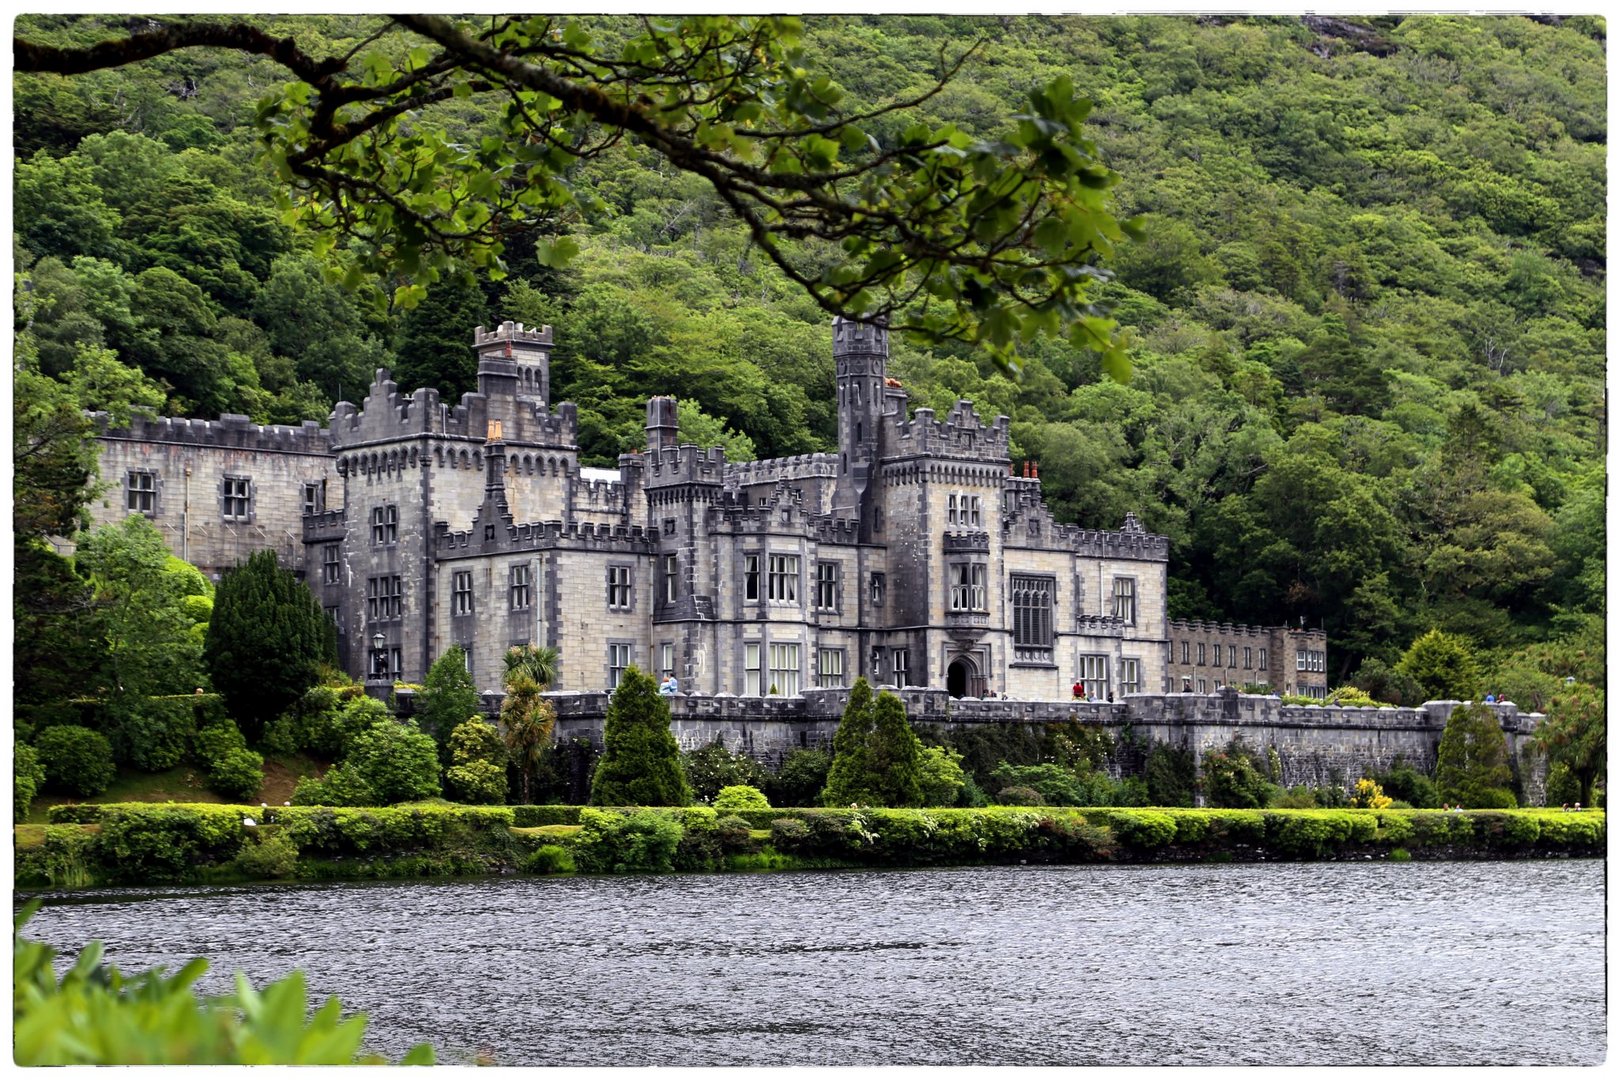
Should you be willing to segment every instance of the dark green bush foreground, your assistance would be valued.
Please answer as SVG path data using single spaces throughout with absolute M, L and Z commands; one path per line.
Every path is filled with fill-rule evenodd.
M 53 807 L 50 826 L 17 829 L 16 884 L 64 888 L 114 884 L 444 876 L 510 873 L 706 871 L 844 866 L 933 866 L 971 864 L 1385 858 L 1398 848 L 1419 859 L 1602 856 L 1607 840 L 1603 811 L 1258 810 L 1254 809 L 998 807 L 975 809 L 826 809 L 600 808 L 565 806 L 479 807 L 433 804 L 379 808 L 253 807 L 194 804 L 106 804 Z

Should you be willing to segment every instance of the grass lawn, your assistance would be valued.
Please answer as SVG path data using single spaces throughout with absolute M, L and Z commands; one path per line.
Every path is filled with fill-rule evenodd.
M 165 802 L 200 803 L 223 803 L 229 801 L 207 789 L 205 773 L 200 767 L 187 764 L 159 773 L 150 773 L 122 770 L 106 792 L 88 799 L 78 799 L 53 793 L 41 795 L 35 799 L 25 820 L 34 824 L 45 824 L 50 806 L 70 803 Z M 259 794 L 247 802 L 279 805 L 290 800 L 292 791 L 301 777 L 321 774 L 327 766 L 303 754 L 267 756 L 264 763 L 264 783 Z

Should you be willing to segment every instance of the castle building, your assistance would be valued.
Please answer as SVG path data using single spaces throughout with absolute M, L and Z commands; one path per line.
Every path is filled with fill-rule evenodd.
M 256 426 L 245 418 L 140 420 L 99 435 L 106 496 L 91 509 L 99 524 L 141 512 L 165 532 L 172 550 L 214 577 L 266 546 L 301 575 L 338 626 L 342 664 L 355 676 L 419 681 L 449 645 L 462 645 L 479 688 L 498 689 L 510 646 L 553 646 L 560 654 L 559 690 L 607 690 L 633 664 L 659 677 L 676 675 L 685 693 L 773 696 L 854 682 L 946 688 L 953 696 L 1064 699 L 1078 680 L 1093 699 L 1184 690 L 1165 609 L 1168 544 L 1128 515 L 1118 530 L 1090 530 L 1057 523 L 1042 500 L 1039 478 L 1013 475 L 1006 416 L 988 424 L 963 400 L 942 420 L 929 408 L 909 410 L 906 391 L 887 375 L 888 337 L 883 326 L 834 321 L 838 451 L 747 463 L 727 462 L 722 449 L 681 444 L 673 397 L 648 401 L 645 449 L 620 456 L 616 471 L 580 466 L 576 407 L 550 401 L 551 328 L 508 323 L 474 332 L 479 388 L 451 406 L 433 388 L 404 393 L 380 369 L 361 406 L 339 402 L 327 427 Z M 1287 650 L 1268 642 L 1270 664 L 1282 688 Z

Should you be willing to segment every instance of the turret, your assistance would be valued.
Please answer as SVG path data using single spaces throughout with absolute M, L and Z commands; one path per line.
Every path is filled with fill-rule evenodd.
M 648 449 L 653 455 L 666 448 L 675 448 L 678 444 L 678 419 L 676 398 L 667 396 L 656 396 L 649 399 L 647 406 L 646 432 Z
M 478 357 L 479 391 L 493 402 L 498 396 L 527 398 L 545 404 L 549 404 L 549 349 L 552 343 L 552 333 L 549 325 L 526 329 L 523 323 L 505 321 L 491 331 L 480 325 L 475 330 L 473 346 Z
M 838 404 L 839 461 L 834 506 L 835 515 L 860 518 L 864 537 L 870 526 L 866 495 L 875 480 L 886 384 L 886 366 L 889 350 L 887 328 L 881 323 L 864 323 L 835 317 L 833 330 Z

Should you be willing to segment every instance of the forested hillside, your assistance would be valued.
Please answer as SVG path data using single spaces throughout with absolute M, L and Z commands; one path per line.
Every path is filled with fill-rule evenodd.
M 1097 356 L 1060 342 L 1025 352 L 1016 380 L 965 347 L 901 342 L 891 366 L 918 405 L 944 410 L 959 397 L 1013 418 L 1014 459 L 1034 459 L 1059 518 L 1112 529 L 1129 509 L 1171 540 L 1172 615 L 1326 626 L 1341 680 L 1368 657 L 1391 661 L 1430 626 L 1465 635 L 1504 665 L 1601 665 L 1604 529 L 1605 30 L 1600 18 L 913 18 L 807 20 L 808 59 L 845 87 L 853 109 L 914 94 L 976 39 L 979 49 L 947 89 L 916 106 L 915 117 L 990 136 L 1008 125 L 1032 84 L 1066 73 L 1094 106 L 1086 125 L 1113 170 L 1118 216 L 1145 214 L 1145 238 L 1125 247 L 1107 294 L 1133 341 L 1130 380 L 1106 379 Z M 338 398 L 359 399 L 375 366 L 453 396 L 472 387 L 471 327 L 507 318 L 555 326 L 553 397 L 578 402 L 588 463 L 604 464 L 638 443 L 647 395 L 680 394 L 683 434 L 745 458 L 829 449 L 834 435 L 829 319 L 761 257 L 707 186 L 628 138 L 571 179 L 600 199 L 566 224 L 581 252 L 561 269 L 540 265 L 533 235 L 516 238 L 505 280 L 436 284 L 413 311 L 378 310 L 323 276 L 310 239 L 282 223 L 272 173 L 256 157 L 254 102 L 287 79 L 267 60 L 195 49 L 88 76 L 14 78 L 18 352 L 66 399 L 93 409 L 132 403 L 190 415 L 244 412 L 263 422 L 323 419 Z M 262 20 L 322 55 L 357 48 L 378 22 L 350 16 Z M 45 41 L 86 43 L 122 26 L 104 19 L 23 17 L 18 32 Z M 437 121 L 478 133 L 484 118 L 451 106 Z

